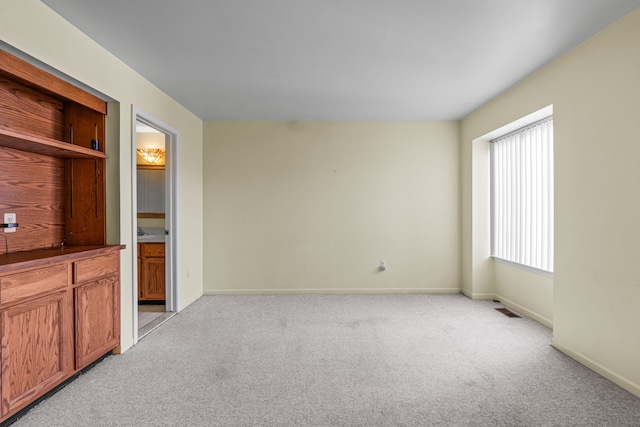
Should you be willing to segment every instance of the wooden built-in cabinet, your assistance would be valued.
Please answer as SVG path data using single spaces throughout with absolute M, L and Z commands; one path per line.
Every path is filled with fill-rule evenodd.
M 138 243 L 138 261 L 139 265 L 138 272 L 139 278 L 138 283 L 139 293 L 138 297 L 139 301 L 161 301 L 165 300 L 166 294 L 166 282 L 165 243 L 155 242 Z
M 0 49 L 0 221 L 5 213 L 15 213 L 18 227 L 0 238 L 0 422 L 4 421 L 119 345 L 120 339 L 120 245 L 106 246 L 105 169 L 105 118 L 107 106 L 104 101 Z

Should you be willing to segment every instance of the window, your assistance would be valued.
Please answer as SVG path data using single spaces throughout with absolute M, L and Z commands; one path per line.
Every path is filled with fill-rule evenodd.
M 491 141 L 492 246 L 491 250 L 494 257 L 548 272 L 553 272 L 554 246 L 554 220 L 553 121 L 551 116 Z

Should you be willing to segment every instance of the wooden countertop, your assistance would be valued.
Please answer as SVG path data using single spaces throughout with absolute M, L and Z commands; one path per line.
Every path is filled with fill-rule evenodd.
M 100 255 L 112 252 L 116 252 L 125 248 L 125 245 L 107 245 L 105 246 L 69 246 L 28 251 L 5 254 L 0 255 L 0 273 L 8 272 L 20 269 L 41 266 L 83 256 Z

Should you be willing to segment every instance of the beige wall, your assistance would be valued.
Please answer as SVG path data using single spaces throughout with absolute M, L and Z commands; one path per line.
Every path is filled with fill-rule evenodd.
M 553 278 L 538 272 L 534 272 L 496 260 L 494 267 L 495 271 L 495 298 L 499 300 L 504 304 L 550 328 L 553 328 Z
M 538 72 L 469 116 L 462 122 L 463 287 L 470 292 L 474 291 L 474 267 L 479 260 L 474 260 L 473 253 L 477 235 L 474 221 L 473 140 L 516 119 L 550 104 L 554 107 L 555 159 L 555 258 L 553 324 L 553 345 L 640 396 L 640 332 L 640 262 L 640 198 L 639 194 L 640 174 L 640 133 L 638 129 L 640 89 L 640 8 L 626 16 L 568 54 Z M 513 285 L 509 290 L 513 298 L 527 299 L 524 293 L 533 289 L 519 290 Z M 545 297 L 540 294 L 532 298 L 542 301 Z
M 133 305 L 134 283 L 133 270 L 134 260 L 132 254 L 134 216 L 132 210 L 132 173 L 134 161 L 132 153 L 132 105 L 179 130 L 178 166 L 179 172 L 177 191 L 180 203 L 190 209 L 179 209 L 180 223 L 178 232 L 178 278 L 180 289 L 180 304 L 182 309 L 202 294 L 202 135 L 202 121 L 121 62 L 37 0 L 22 0 L 18 1 L 0 0 L 0 40 L 112 98 L 116 103 L 110 103 L 107 134 L 108 176 L 107 174 L 109 242 L 126 244 L 127 248 L 122 254 L 122 315 L 121 346 L 124 351 L 133 344 Z
M 459 292 L 459 187 L 458 122 L 413 123 L 369 122 L 205 122 L 205 129 L 205 293 L 280 292 Z M 388 271 L 378 272 L 380 259 L 387 260 Z

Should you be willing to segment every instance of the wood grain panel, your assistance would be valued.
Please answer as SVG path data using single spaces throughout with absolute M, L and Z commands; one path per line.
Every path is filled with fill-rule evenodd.
M 152 213 L 138 212 L 137 214 L 137 218 L 165 218 L 165 214 L 163 213 Z
M 26 303 L 4 311 L 0 312 L 2 334 L 1 359 L 2 372 L 1 379 L 1 406 L 3 415 L 18 410 L 62 381 L 71 371 L 68 342 L 70 342 L 69 306 L 66 292 L 61 292 Z
M 7 248 L 9 253 L 59 246 L 63 242 L 64 224 L 64 160 L 27 152 L 0 147 L 0 170 L 2 174 L 0 181 L 0 212 L 9 212 L 16 213 L 19 226 L 14 233 L 2 233 L 7 240 L 5 245 L 4 239 L 0 240 L 0 253 L 4 253 Z
M 105 194 L 105 161 L 101 159 L 72 159 L 66 161 L 65 173 L 66 195 L 65 204 L 65 245 L 104 245 L 106 241 L 106 217 Z
M 4 277 L 0 279 L 0 304 L 5 304 L 13 302 L 23 298 L 27 298 L 42 293 L 48 292 L 68 286 L 68 268 L 67 263 L 46 268 L 33 270 L 22 273 Z
M 0 77 L 0 124 L 5 127 L 58 140 L 63 140 L 64 108 L 64 103 L 46 95 Z
M 165 243 L 140 243 L 140 252 L 143 257 L 160 257 L 165 258 Z
M 165 262 L 164 258 L 150 258 L 145 261 L 145 273 L 147 278 L 146 281 L 147 287 L 145 291 L 145 299 L 152 300 L 164 300 L 166 295 Z
M 117 254 L 121 250 L 125 249 L 126 245 L 111 245 L 107 246 L 68 246 L 37 250 L 26 252 L 21 252 L 0 256 L 0 274 L 10 274 L 23 270 L 33 268 L 41 268 L 64 262 L 72 262 L 81 258 L 100 256 L 104 255 Z
M 80 369 L 117 346 L 120 340 L 120 308 L 119 304 L 120 288 L 118 276 L 112 276 L 101 280 L 77 287 L 74 291 L 76 328 L 75 336 L 76 340 L 75 353 L 75 368 Z
M 65 236 L 65 244 L 74 245 L 104 245 L 106 240 L 105 171 L 105 159 L 71 159 L 66 161 L 66 206 L 65 221 L 66 225 Z M 105 126 L 105 119 L 103 115 L 79 105 L 68 102 L 65 106 L 65 138 L 77 146 L 91 148 L 92 140 L 98 139 L 100 149 L 95 151 L 100 153 L 104 150 Z
M 92 140 L 99 140 L 99 151 L 104 152 L 105 124 L 105 116 L 94 111 L 74 103 L 65 103 L 64 126 L 64 140 L 70 142 L 75 145 L 87 148 L 92 148 Z
M 34 66 L 23 60 L 12 55 L 5 51 L 0 50 L 0 75 L 7 77 L 13 80 L 18 80 L 22 83 L 30 87 L 42 92 L 81 104 L 103 114 L 107 114 L 107 106 L 105 101 L 59 78 L 54 76 L 43 70 Z
M 107 257 L 103 256 L 80 261 L 73 263 L 73 283 L 76 284 L 94 280 L 98 278 L 115 274 L 119 271 L 119 254 L 114 254 Z

